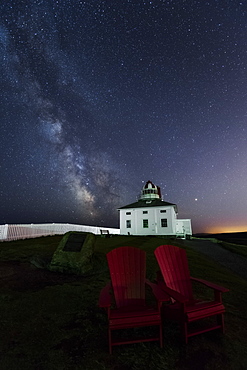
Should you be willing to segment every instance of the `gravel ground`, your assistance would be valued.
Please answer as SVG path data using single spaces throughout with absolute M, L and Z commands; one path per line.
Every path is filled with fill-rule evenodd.
M 218 244 L 210 241 L 204 240 L 184 240 L 184 245 L 192 248 L 210 257 L 222 265 L 228 268 L 243 278 L 247 280 L 247 259 L 243 257 L 229 251 L 223 248 Z

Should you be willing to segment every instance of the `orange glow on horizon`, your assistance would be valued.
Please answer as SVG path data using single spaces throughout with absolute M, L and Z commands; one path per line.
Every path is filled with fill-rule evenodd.
M 226 233 L 243 232 L 247 232 L 247 226 L 246 224 L 242 226 L 224 226 L 213 226 L 208 228 L 206 232 L 209 233 L 213 234 L 220 233 Z

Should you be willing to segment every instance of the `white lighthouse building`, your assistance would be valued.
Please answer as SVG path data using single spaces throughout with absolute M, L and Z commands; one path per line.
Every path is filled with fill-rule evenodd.
M 186 235 L 192 235 L 191 220 L 189 219 L 177 219 L 177 205 L 162 200 L 160 188 L 152 183 L 151 181 L 147 181 L 142 190 L 141 195 L 138 201 L 130 204 L 123 207 L 119 208 L 120 214 L 120 234 L 127 235 L 169 235 L 173 236 L 186 237 Z

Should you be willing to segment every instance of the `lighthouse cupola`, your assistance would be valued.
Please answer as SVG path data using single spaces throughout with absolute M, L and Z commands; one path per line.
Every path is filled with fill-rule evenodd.
M 142 190 L 140 199 L 145 200 L 161 199 L 161 194 L 160 187 L 159 187 L 155 185 L 149 180 L 144 186 Z

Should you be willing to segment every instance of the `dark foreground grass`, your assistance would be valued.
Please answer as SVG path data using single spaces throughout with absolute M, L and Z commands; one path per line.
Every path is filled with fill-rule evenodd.
M 170 242 L 157 237 L 130 237 L 114 236 L 110 238 L 97 237 L 93 273 L 83 277 L 52 273 L 44 269 L 39 269 L 34 265 L 47 265 L 61 238 L 56 236 L 0 244 L 1 279 L 0 288 L 0 353 L 2 370 L 23 369 L 51 370 L 55 369 L 92 370 L 105 369 L 118 370 L 205 369 L 247 369 L 246 341 L 247 333 L 247 282 L 206 257 L 186 247 L 192 276 L 208 279 L 229 288 L 230 292 L 224 294 L 223 298 L 227 312 L 225 316 L 226 335 L 215 332 L 203 334 L 190 339 L 188 345 L 181 344 L 177 323 L 164 322 L 164 348 L 160 350 L 158 342 L 142 343 L 113 347 L 113 355 L 108 355 L 107 328 L 106 313 L 97 306 L 98 297 L 101 289 L 109 279 L 105 254 L 113 248 L 126 245 L 141 248 L 147 252 L 147 277 L 154 281 L 158 267 L 153 252 L 156 247 Z M 196 287 L 197 294 L 202 295 L 201 288 Z M 145 334 L 148 334 L 149 328 L 144 328 Z M 179 241 L 169 243 L 179 245 Z

